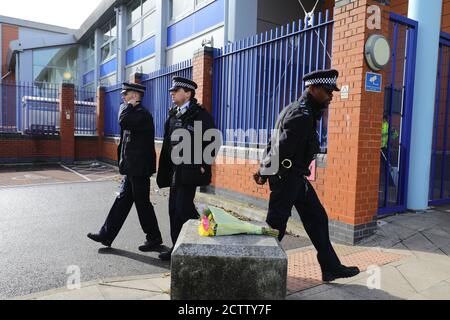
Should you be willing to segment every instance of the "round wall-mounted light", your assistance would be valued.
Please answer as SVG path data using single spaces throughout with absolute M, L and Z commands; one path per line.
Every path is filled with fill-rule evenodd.
M 366 60 L 370 68 L 375 71 L 379 71 L 383 69 L 389 63 L 391 55 L 391 50 L 390 45 L 387 39 L 382 35 L 377 34 L 375 35 L 371 35 L 368 39 L 365 46 L 365 54 Z
M 72 76 L 73 75 L 69 72 L 64 72 L 63 76 L 64 80 L 71 80 Z

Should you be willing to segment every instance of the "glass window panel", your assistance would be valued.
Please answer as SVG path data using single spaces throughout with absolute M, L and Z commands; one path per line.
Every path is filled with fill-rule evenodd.
M 210 0 L 196 0 L 196 6 L 199 6 L 209 1 Z
M 110 46 L 108 45 L 104 46 L 101 50 L 101 60 L 103 61 L 107 59 L 111 54 L 110 50 Z
M 115 55 L 117 50 L 117 40 L 113 40 L 111 43 L 111 49 L 110 53 L 111 55 Z
M 116 75 L 115 74 L 105 78 L 101 79 L 100 81 L 100 85 L 103 86 L 111 86 L 117 83 Z
M 143 0 L 143 14 L 144 14 L 154 9 L 156 5 L 155 0 Z
M 117 37 L 117 30 L 116 21 L 114 18 L 111 22 L 111 27 L 110 36 L 113 38 Z
M 57 48 L 33 50 L 33 79 L 37 82 L 44 82 L 59 83 L 63 81 L 68 82 L 76 82 L 77 76 L 78 46 L 65 46 Z
M 128 30 L 128 45 L 131 45 L 141 39 L 141 24 L 139 23 L 137 24 Z
M 174 19 L 194 9 L 194 0 L 171 0 L 170 3 L 170 19 Z
M 141 11 L 140 0 L 136 0 L 128 7 L 127 14 L 127 19 L 128 25 L 138 20 L 141 16 Z
M 150 15 L 143 19 L 143 35 L 144 37 L 156 31 L 156 15 L 154 14 L 150 14 Z

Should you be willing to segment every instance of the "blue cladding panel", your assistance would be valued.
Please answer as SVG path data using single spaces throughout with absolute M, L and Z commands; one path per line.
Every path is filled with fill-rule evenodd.
M 151 55 L 155 53 L 155 37 L 152 37 L 132 48 L 126 51 L 126 64 L 128 65 Z
M 85 85 L 90 83 L 94 81 L 94 70 L 91 71 L 83 75 L 83 85 Z
M 167 38 L 168 46 L 173 45 L 195 34 L 199 33 L 224 21 L 224 0 L 217 0 L 192 14 L 180 21 L 169 27 L 168 28 Z
M 117 59 L 115 58 L 105 63 L 100 66 L 100 75 L 101 77 L 105 76 L 114 72 L 116 72 L 117 68 Z

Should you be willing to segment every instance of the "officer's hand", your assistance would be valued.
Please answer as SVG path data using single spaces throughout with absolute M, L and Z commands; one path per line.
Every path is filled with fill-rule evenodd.
M 204 168 L 202 166 L 200 169 L 202 174 L 204 174 L 206 172 Z
M 261 175 L 258 170 L 258 172 L 256 172 L 253 176 L 253 177 L 255 181 L 258 185 L 264 185 L 267 181 L 267 177 L 265 176 L 261 176 Z

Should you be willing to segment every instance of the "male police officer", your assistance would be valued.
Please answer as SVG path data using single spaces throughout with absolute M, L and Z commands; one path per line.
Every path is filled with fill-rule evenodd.
M 288 221 L 293 206 L 295 206 L 300 216 L 306 231 L 318 253 L 317 257 L 322 270 L 323 281 L 332 281 L 338 278 L 356 276 L 360 270 L 356 267 L 346 267 L 341 264 L 331 244 L 329 237 L 328 217 L 314 189 L 307 179 L 310 174 L 309 167 L 312 161 L 319 152 L 319 139 L 316 130 L 317 122 L 321 119 L 323 111 L 328 107 L 333 97 L 333 91 L 340 91 L 335 84 L 339 73 L 335 70 L 321 70 L 305 75 L 304 80 L 307 88 L 301 98 L 285 108 L 280 114 L 276 125 L 275 132 L 267 148 L 259 170 L 254 176 L 256 183 L 262 185 L 268 180 L 271 190 L 267 222 L 272 228 L 279 230 L 279 241 L 283 239 Z
M 122 182 L 120 192 L 113 205 L 103 226 L 98 234 L 88 234 L 89 238 L 106 246 L 110 247 L 124 223 L 134 202 L 141 226 L 146 235 L 147 241 L 138 249 L 145 252 L 154 250 L 163 243 L 154 209 L 149 199 L 150 189 L 150 176 L 156 172 L 156 155 L 154 141 L 155 130 L 152 115 L 142 106 L 141 101 L 145 91 L 145 87 L 141 85 L 132 83 L 123 83 L 122 90 L 122 97 L 124 101 L 120 108 L 119 121 L 121 132 L 120 143 L 117 150 L 119 169 L 120 173 L 125 176 Z
M 196 83 L 188 79 L 180 77 L 173 77 L 172 87 L 169 89 L 174 105 L 169 111 L 169 117 L 165 124 L 164 140 L 159 163 L 157 182 L 160 188 L 170 187 L 169 206 L 171 237 L 174 246 L 184 223 L 191 219 L 198 219 L 199 215 L 193 202 L 197 187 L 209 185 L 211 181 L 211 169 L 212 161 L 206 161 L 202 155 L 207 145 L 203 140 L 204 133 L 208 130 L 214 128 L 213 120 L 209 113 L 199 104 L 195 98 Z M 163 252 L 158 256 L 163 260 L 170 260 L 173 247 L 170 251 Z M 195 141 L 196 137 L 200 137 L 202 141 Z M 195 132 L 201 126 L 201 132 Z

